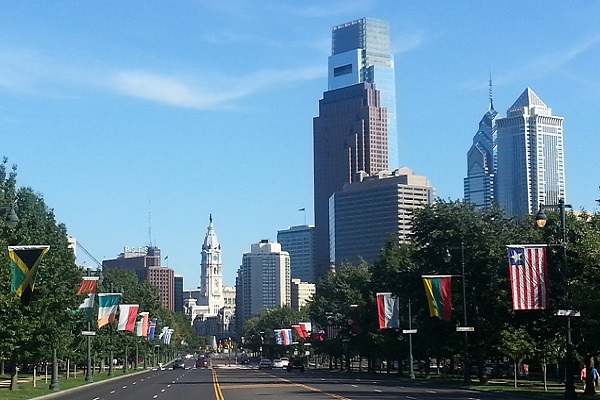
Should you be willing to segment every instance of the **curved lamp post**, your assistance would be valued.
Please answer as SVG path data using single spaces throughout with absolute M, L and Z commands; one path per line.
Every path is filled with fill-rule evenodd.
M 562 260 L 564 269 L 563 272 L 565 284 L 565 297 L 567 306 L 570 306 L 569 291 L 569 280 L 570 276 L 567 261 L 567 252 L 566 248 L 567 238 L 565 218 L 565 212 L 566 208 L 572 209 L 571 204 L 565 204 L 564 199 L 560 198 L 557 204 L 545 205 L 540 202 L 540 207 L 536 217 L 536 223 L 539 228 L 544 228 L 548 219 L 543 209 L 559 210 L 561 222 L 561 242 L 563 254 Z M 565 370 L 565 388 L 564 397 L 568 399 L 573 399 L 577 398 L 573 375 L 571 351 L 572 351 L 571 326 L 571 316 L 579 316 L 579 312 L 572 310 L 559 310 L 558 315 L 567 317 L 566 347 Z

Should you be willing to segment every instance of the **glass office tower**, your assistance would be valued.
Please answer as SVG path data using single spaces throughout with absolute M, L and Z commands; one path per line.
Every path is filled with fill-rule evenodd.
M 389 22 L 368 18 L 364 18 L 333 27 L 332 32 L 332 54 L 328 60 L 328 87 L 329 91 L 365 82 L 374 83 L 376 88 L 380 93 L 381 108 L 387 108 L 388 117 L 388 154 L 389 170 L 399 169 L 398 148 L 398 136 L 396 110 L 396 101 L 394 59 L 391 51 Z
M 537 212 L 540 203 L 549 204 L 557 204 L 560 198 L 566 200 L 565 173 L 563 138 L 563 117 L 552 115 L 552 110 L 528 87 L 508 110 L 506 118 L 497 119 L 497 173 L 496 178 L 498 204 L 505 212 L 507 216 L 514 216 L 520 219 L 526 215 Z
M 491 79 L 490 78 L 489 104 L 489 108 L 482 118 L 479 123 L 479 128 L 473 139 L 473 143 L 467 155 L 467 176 L 464 180 L 464 201 L 473 204 L 479 209 L 489 209 L 496 202 L 495 195 L 495 176 L 496 170 L 495 159 L 496 161 L 495 136 L 496 132 L 494 124 L 494 120 L 499 113 L 493 108 Z

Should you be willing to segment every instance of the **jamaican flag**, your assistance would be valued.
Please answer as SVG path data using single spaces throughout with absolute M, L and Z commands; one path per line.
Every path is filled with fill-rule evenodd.
M 48 252 L 50 245 L 34 245 L 32 246 L 9 246 L 8 248 L 12 272 L 11 291 L 21 298 L 22 304 L 27 305 L 30 303 L 32 293 L 34 289 L 35 279 L 39 265 L 43 257 Z

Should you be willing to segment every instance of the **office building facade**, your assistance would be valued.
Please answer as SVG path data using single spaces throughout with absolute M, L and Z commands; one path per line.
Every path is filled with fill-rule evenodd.
M 370 176 L 364 173 L 359 173 L 355 182 L 344 186 L 341 190 L 334 193 L 330 199 L 330 239 L 331 259 L 336 266 L 346 262 L 357 265 L 363 260 L 369 263 L 374 263 L 380 255 L 381 250 L 392 235 L 398 238 L 398 242 L 408 241 L 412 233 L 412 213 L 414 209 L 422 208 L 433 203 L 435 198 L 435 191 L 426 177 L 417 175 L 407 167 L 390 172 L 384 171 Z
M 133 271 L 136 275 L 139 282 L 147 281 L 158 288 L 161 298 L 163 307 L 169 310 L 174 310 L 174 270 L 168 267 L 161 266 L 161 253 L 159 248 L 155 246 L 143 246 L 139 247 L 125 247 L 123 252 L 115 259 L 107 259 L 102 261 L 102 269 L 117 268 Z
M 372 83 L 363 83 L 326 92 L 319 103 L 319 114 L 313 121 L 314 171 L 315 248 L 316 265 L 315 272 L 315 280 L 327 274 L 331 267 L 329 256 L 329 197 L 347 183 L 351 183 L 359 170 L 371 175 L 388 169 L 387 128 L 387 110 L 381 106 L 379 94 Z
M 398 152 L 398 136 L 396 110 L 395 68 L 391 46 L 390 27 L 387 21 L 369 18 L 364 18 L 332 27 L 332 53 L 328 60 L 328 91 L 350 86 L 363 82 L 372 82 L 380 93 L 382 107 L 387 109 L 388 130 L 387 143 L 389 162 L 389 169 L 395 169 L 399 167 Z
M 506 118 L 496 119 L 497 149 L 497 172 L 496 176 L 498 205 L 503 209 L 507 216 L 513 216 L 519 219 L 538 210 L 540 203 L 549 204 L 557 204 L 560 198 L 566 200 L 563 130 L 563 117 L 553 115 L 552 110 L 528 87 L 507 111 Z
M 263 241 L 251 245 L 251 252 L 243 254 L 241 266 L 238 270 L 236 285 L 236 316 L 239 326 L 248 319 L 259 314 L 262 310 L 290 306 L 291 302 L 290 281 L 290 257 L 288 253 L 282 250 L 280 243 Z
M 314 271 L 315 267 L 315 253 L 314 226 L 304 225 L 291 227 L 285 230 L 279 230 L 277 236 L 277 242 L 281 244 L 282 250 L 288 252 L 290 256 L 291 274 L 291 279 L 299 279 L 304 282 L 308 282 L 315 283 Z
M 313 297 L 316 292 L 316 287 L 315 283 L 303 282 L 299 279 L 291 279 L 291 309 L 297 311 L 306 306 L 313 298 Z

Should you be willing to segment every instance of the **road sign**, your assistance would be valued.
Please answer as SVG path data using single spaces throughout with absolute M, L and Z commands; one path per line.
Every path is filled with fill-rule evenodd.
M 82 334 L 84 336 L 96 336 L 96 332 L 92 331 L 82 331 L 81 335 Z
M 555 313 L 556 316 L 562 316 L 575 317 L 579 317 L 581 316 L 580 311 L 576 310 L 557 310 Z
M 456 327 L 456 331 L 459 332 L 472 332 L 474 331 L 474 327 Z
M 403 332 L 401 333 L 406 334 L 415 334 L 417 333 L 417 329 L 405 329 L 401 331 Z

